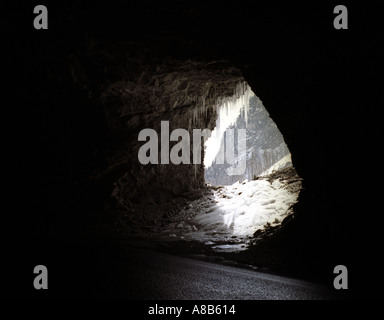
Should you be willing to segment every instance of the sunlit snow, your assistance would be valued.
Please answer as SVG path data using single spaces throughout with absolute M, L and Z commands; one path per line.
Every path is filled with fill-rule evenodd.
M 280 223 L 288 215 L 290 207 L 297 201 L 298 194 L 289 192 L 280 180 L 276 180 L 271 183 L 266 180 L 262 179 L 261 180 L 247 181 L 240 183 L 238 182 L 230 186 L 225 186 L 214 193 L 214 203 L 204 211 L 199 211 L 193 220 L 201 227 L 201 232 L 208 233 L 214 230 L 219 233 L 222 232 L 241 237 L 252 236 L 257 229 L 262 229 L 266 223 L 276 224 Z
M 218 187 L 211 193 L 204 194 L 201 198 L 192 201 L 175 216 L 172 223 L 163 232 L 177 238 L 188 240 L 195 240 L 210 246 L 214 251 L 238 251 L 245 250 L 254 234 L 258 230 L 264 230 L 267 225 L 274 226 L 280 225 L 285 218 L 292 213 L 292 207 L 297 201 L 301 185 L 301 179 L 295 176 L 287 180 L 281 179 L 271 180 L 267 178 L 261 178 L 257 180 L 238 182 L 229 186 Z

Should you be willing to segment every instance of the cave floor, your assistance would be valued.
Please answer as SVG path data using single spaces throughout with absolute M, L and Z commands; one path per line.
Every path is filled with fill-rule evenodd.
M 121 221 L 126 222 L 120 225 L 120 233 L 117 241 L 122 245 L 182 255 L 225 264 L 238 265 L 248 268 L 263 270 L 269 270 L 269 268 L 255 260 L 253 247 L 263 238 L 268 237 L 284 223 L 284 219 L 293 215 L 292 207 L 296 203 L 301 186 L 301 179 L 289 169 L 278 175 L 272 175 L 250 181 L 238 182 L 230 186 L 208 186 L 179 198 L 172 200 L 172 206 L 166 205 L 151 205 L 152 210 L 148 211 L 149 206 L 142 206 L 147 211 L 141 211 L 138 207 Z
M 301 180 L 292 169 L 288 169 L 275 176 L 260 177 L 255 180 L 238 182 L 228 186 L 208 186 L 177 199 L 173 199 L 171 204 L 146 206 L 142 206 L 123 217 L 125 223 L 121 229 L 123 234 L 127 233 L 124 228 L 128 228 L 129 233 L 157 239 L 163 242 L 174 242 L 179 240 L 200 242 L 216 251 L 235 252 L 245 250 L 251 243 L 254 238 L 255 233 L 264 231 L 268 228 L 280 226 L 284 219 L 293 213 L 293 205 L 297 202 L 301 186 Z

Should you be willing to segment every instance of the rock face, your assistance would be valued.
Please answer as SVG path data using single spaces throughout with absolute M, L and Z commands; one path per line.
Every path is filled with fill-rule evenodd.
M 101 173 L 91 173 L 91 178 L 99 179 L 113 171 L 123 167 L 124 171 L 115 178 L 111 195 L 118 205 L 127 201 L 140 201 L 146 198 L 149 194 L 164 193 L 164 197 L 159 196 L 157 201 L 166 202 L 173 196 L 202 187 L 204 182 L 204 171 L 202 165 L 192 164 L 192 130 L 208 128 L 212 130 L 216 116 L 216 102 L 221 98 L 233 95 L 236 85 L 243 80 L 239 70 L 229 65 L 224 66 L 222 61 L 220 69 L 215 68 L 216 62 L 174 61 L 170 63 L 144 64 L 139 67 L 140 72 L 135 78 L 128 72 L 134 65 L 134 61 L 127 61 L 128 68 L 120 70 L 122 79 L 108 84 L 101 94 L 101 102 L 109 130 L 119 135 L 126 136 L 122 143 L 114 147 L 106 158 L 107 164 Z M 153 129 L 158 133 L 160 150 L 161 133 L 160 126 L 162 121 L 169 121 L 169 133 L 178 128 L 187 130 L 191 138 L 191 164 L 140 164 L 137 157 L 139 149 L 145 142 L 138 141 L 138 134 L 140 130 L 148 128 Z M 170 149 L 177 143 L 170 142 Z
M 160 205 L 169 202 L 172 198 L 188 191 L 192 191 L 204 185 L 204 170 L 202 165 L 192 164 L 192 129 L 213 129 L 216 118 L 216 107 L 219 100 L 233 95 L 239 83 L 245 81 L 238 69 L 226 61 L 181 59 L 167 58 L 160 60 L 154 55 L 149 54 L 144 59 L 142 49 L 136 45 L 128 48 L 123 44 L 118 47 L 105 47 L 100 50 L 97 39 L 88 40 L 85 52 L 70 55 L 67 70 L 60 70 L 69 74 L 70 90 L 84 91 L 89 109 L 79 111 L 87 113 L 86 117 L 92 118 L 92 113 L 97 113 L 99 120 L 104 123 L 104 132 L 96 132 L 100 139 L 85 147 L 92 165 L 71 174 L 76 180 L 81 179 L 84 184 L 95 186 L 100 192 L 100 207 L 113 212 L 129 210 L 137 204 L 146 205 L 151 204 Z M 178 128 L 188 130 L 191 138 L 191 164 L 152 164 L 142 165 L 138 160 L 138 151 L 145 142 L 137 140 L 141 129 L 152 129 L 157 132 L 159 143 L 159 154 L 161 149 L 161 121 L 169 121 L 169 133 Z M 84 67 L 80 61 L 89 56 L 94 64 L 102 64 L 105 68 L 97 69 L 98 75 L 94 78 L 95 66 Z M 170 142 L 171 149 L 178 142 Z M 200 155 L 203 160 L 204 149 Z M 73 160 L 75 168 L 79 165 Z

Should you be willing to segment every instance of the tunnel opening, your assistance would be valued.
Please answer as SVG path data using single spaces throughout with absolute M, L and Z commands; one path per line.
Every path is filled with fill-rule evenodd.
M 145 65 L 145 71 L 111 83 L 104 90 L 101 99 L 110 131 L 122 138 L 120 143 L 112 147 L 107 156 L 107 169 L 95 173 L 95 180 L 110 177 L 112 181 L 105 204 L 107 224 L 125 237 L 153 241 L 158 244 L 179 243 L 187 252 L 193 242 L 198 250 L 231 253 L 245 250 L 267 238 L 293 217 L 293 210 L 301 188 L 301 181 L 293 166 L 290 152 L 283 137 L 258 96 L 252 91 L 239 69 L 227 61 L 167 60 Z M 149 136 L 157 137 L 154 141 Z
M 250 244 L 272 230 L 280 226 L 293 215 L 293 205 L 297 202 L 301 187 L 301 180 L 294 169 L 290 152 L 281 133 L 274 122 L 270 117 L 260 98 L 256 96 L 247 83 L 243 81 L 237 85 L 234 96 L 218 100 L 216 107 L 217 118 L 216 125 L 211 134 L 204 144 L 204 179 L 212 191 L 211 195 L 198 199 L 185 211 L 195 210 L 192 220 L 197 225 L 184 236 L 203 242 L 217 252 L 235 252 L 247 249 Z
M 282 135 L 274 121 L 270 117 L 260 98 L 256 96 L 247 83 L 243 82 L 237 86 L 236 95 L 221 100 L 217 106 L 217 115 L 216 126 L 205 143 L 205 155 L 204 159 L 205 171 L 205 180 L 212 185 L 231 185 L 236 182 L 249 181 L 292 166 L 291 155 Z
M 196 242 L 214 252 L 230 253 L 243 251 L 272 234 L 293 217 L 293 208 L 298 199 L 301 188 L 301 180 L 292 164 L 292 157 L 282 135 L 261 101 L 245 81 L 241 80 L 232 86 L 234 94 L 216 97 L 208 102 L 211 90 L 206 90 L 205 96 L 199 96 L 194 106 L 182 112 L 176 111 L 170 118 L 171 130 L 177 128 L 176 122 L 184 124 L 184 128 L 193 136 L 192 131 L 201 129 L 200 124 L 210 122 L 209 135 L 201 136 L 203 147 L 200 154 L 202 161 L 199 165 L 192 160 L 187 163 L 156 165 L 147 164 L 142 167 L 147 171 L 160 172 L 157 176 L 167 177 L 168 181 L 160 187 L 150 189 L 146 184 L 147 193 L 140 210 L 144 210 L 143 220 L 136 222 L 147 230 L 161 242 L 168 241 Z M 166 188 L 172 187 L 177 190 L 177 181 L 190 181 L 189 189 L 181 194 L 172 196 L 170 201 L 164 202 L 164 194 L 169 194 Z M 195 141 L 189 143 L 191 158 L 196 157 Z M 202 187 L 195 186 L 201 177 L 205 181 Z M 155 129 L 161 133 L 161 126 Z M 162 150 L 159 146 L 159 158 Z M 174 141 L 172 145 L 181 141 Z M 187 88 L 194 84 L 189 83 Z

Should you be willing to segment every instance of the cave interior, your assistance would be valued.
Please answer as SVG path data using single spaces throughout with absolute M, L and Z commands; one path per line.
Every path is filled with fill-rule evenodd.
M 292 207 L 291 218 L 278 228 L 264 229 L 252 237 L 259 239 L 246 250 L 236 254 L 234 259 L 278 272 L 331 284 L 333 266 L 341 263 L 347 265 L 357 274 L 366 261 L 374 261 L 376 253 L 361 244 L 361 237 L 366 238 L 358 219 L 363 213 L 351 201 L 356 193 L 343 194 L 343 190 L 353 185 L 363 163 L 354 150 L 370 150 L 370 141 L 362 142 L 360 122 L 375 121 L 368 110 L 376 98 L 374 85 L 369 96 L 364 94 L 358 80 L 364 71 L 373 79 L 376 71 L 374 62 L 366 56 L 376 48 L 375 36 L 368 38 L 363 27 L 356 26 L 347 32 L 334 32 L 331 21 L 327 26 L 323 17 L 332 18 L 331 5 L 313 6 L 258 4 L 252 7 L 245 3 L 192 3 L 141 1 L 131 1 L 124 5 L 99 5 L 80 2 L 70 5 L 50 5 L 49 10 L 49 29 L 39 33 L 28 24 L 32 11 L 25 8 L 10 16 L 7 30 L 15 32 L 11 44 L 17 70 L 9 80 L 17 83 L 15 112 L 9 150 L 17 156 L 9 188 L 14 209 L 3 236 L 12 241 L 8 252 L 19 273 L 41 259 L 64 273 L 74 262 L 81 270 L 112 269 L 107 260 L 118 246 L 140 240 L 159 250 L 197 252 L 201 247 L 172 239 L 175 247 L 163 244 L 165 240 L 152 241 L 154 230 L 164 222 L 170 223 L 179 213 L 213 192 L 220 192 L 219 187 L 207 183 L 203 164 L 139 164 L 137 154 L 143 143 L 137 140 L 139 131 L 149 127 L 161 135 L 161 121 L 169 121 L 169 132 L 182 127 L 192 135 L 193 129 L 214 129 L 218 114 L 217 103 L 238 94 L 240 86 L 246 83 L 262 103 L 279 130 L 291 155 L 295 175 L 301 184 L 299 197 Z M 266 178 L 255 177 L 255 184 L 293 178 L 285 171 Z M 357 111 L 366 108 L 364 116 Z M 59 296 L 64 292 L 52 289 Z

